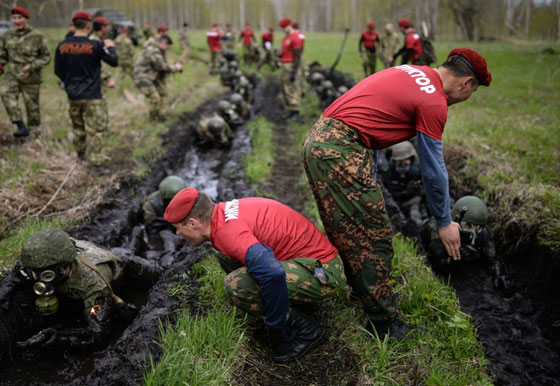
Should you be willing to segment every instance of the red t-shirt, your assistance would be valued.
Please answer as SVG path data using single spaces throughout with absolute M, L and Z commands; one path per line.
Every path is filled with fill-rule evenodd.
M 273 34 L 269 32 L 266 32 L 262 34 L 262 42 L 273 42 Z
M 221 49 L 221 45 L 220 41 L 222 37 L 222 34 L 215 28 L 214 28 L 209 31 L 206 33 L 208 44 L 209 46 L 211 51 L 215 52 L 216 51 L 220 51 Z
M 362 41 L 365 48 L 367 49 L 371 49 L 375 47 L 376 43 L 379 39 L 378 33 L 376 31 L 364 30 L 362 33 L 361 37 L 361 41 Z
M 245 255 L 249 247 L 257 243 L 265 244 L 272 249 L 276 258 L 281 261 L 304 257 L 318 259 L 322 262 L 326 262 L 334 258 L 338 253 L 336 249 L 314 224 L 296 211 L 274 200 L 262 198 L 244 198 L 216 204 L 212 214 L 210 239 L 215 249 L 233 259 L 245 264 Z
M 405 43 L 407 49 L 413 49 L 414 53 L 411 58 L 412 62 L 416 61 L 423 53 L 423 49 L 419 34 L 413 29 L 411 32 L 406 35 L 406 39 Z
M 253 35 L 253 30 L 250 28 L 246 28 L 241 31 L 241 34 L 243 38 L 243 43 L 246 44 L 251 44 Z
M 413 137 L 419 131 L 437 140 L 441 140 L 442 135 L 447 118 L 447 97 L 444 91 L 441 79 L 435 70 L 426 66 L 403 65 L 378 72 L 366 78 L 336 100 L 324 111 L 323 116 L 339 120 L 358 130 L 363 143 L 366 147 L 374 149 L 382 149 Z
M 294 62 L 294 55 L 293 53 L 294 49 L 302 49 L 302 42 L 299 36 L 301 34 L 296 31 L 291 34 L 284 37 L 282 41 L 282 54 L 280 58 L 279 57 L 280 62 Z

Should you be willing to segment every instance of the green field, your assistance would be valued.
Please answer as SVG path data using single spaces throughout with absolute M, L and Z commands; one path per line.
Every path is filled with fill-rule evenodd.
M 450 48 L 469 45 L 486 56 L 494 80 L 490 88 L 481 87 L 467 102 L 451 107 L 443 143 L 461 146 L 468 156 L 465 165 L 453 175 L 468 180 L 489 203 L 493 221 L 499 225 L 514 221 L 537 234 L 541 243 L 557 250 L 560 243 L 559 153 L 560 141 L 560 48 L 551 44 L 515 44 L 504 42 L 479 44 L 435 42 L 438 58 L 443 59 Z M 147 112 L 130 81 L 125 82 L 132 99 L 114 89 L 108 94 L 111 127 L 105 143 L 108 156 L 116 158 L 109 177 L 88 176 L 85 168 L 79 165 L 55 200 L 38 216 L 34 217 L 56 192 L 74 160 L 65 94 L 52 73 L 52 64 L 44 71 L 45 81 L 42 91 L 43 126 L 41 135 L 22 144 L 0 147 L 0 269 L 12 265 L 25 238 L 36 230 L 49 226 L 70 226 L 87 220 L 91 210 L 106 196 L 115 191 L 124 177 L 143 178 L 153 161 L 164 154 L 160 136 L 185 111 L 190 111 L 223 91 L 214 78 L 208 77 L 205 63 L 196 60 L 188 63 L 184 72 L 170 79 L 170 97 L 174 108 L 168 123 L 153 126 L 147 122 Z M 332 304 L 330 340 L 339 340 L 358 357 L 361 384 L 423 384 L 436 385 L 489 384 L 492 379 L 469 316 L 461 312 L 457 300 L 449 287 L 434 277 L 410 242 L 396 237 L 394 282 L 400 293 L 403 317 L 410 322 L 427 328 L 426 332 L 404 342 L 378 341 L 360 328 L 360 310 L 340 300 Z M 255 354 L 252 340 L 244 338 L 254 330 L 254 323 L 235 313 L 220 291 L 223 274 L 215 264 L 206 261 L 198 273 L 207 280 L 203 298 L 211 310 L 206 318 L 192 317 L 187 309 L 182 311 L 175 326 L 162 326 L 163 359 L 146 372 L 146 384 L 204 384 L 207 379 L 221 379 L 220 383 L 233 383 L 243 359 Z M 271 162 L 270 145 L 270 123 L 261 119 L 250 124 L 254 143 L 262 144 L 246 161 L 250 179 L 253 183 L 267 181 Z M 325 66 L 334 61 L 343 34 L 312 33 L 307 35 L 305 58 L 307 64 L 317 59 Z M 338 69 L 360 79 L 362 71 L 357 50 L 357 36 L 350 36 Z M 295 127 L 296 136 L 303 136 L 317 113 L 316 102 L 308 96 L 303 113 L 306 124 Z M 207 60 L 204 31 L 192 31 L 194 57 Z M 0 133 L 5 139 L 13 130 L 3 109 L 0 113 Z M 53 49 L 63 30 L 49 30 L 48 35 Z M 308 196 L 306 215 L 316 219 L 315 209 Z M 176 353 L 188 353 L 188 358 L 197 358 L 196 363 L 183 363 L 184 357 Z M 176 43 L 168 61 L 175 60 L 178 48 Z M 188 331 L 194 340 L 182 339 Z

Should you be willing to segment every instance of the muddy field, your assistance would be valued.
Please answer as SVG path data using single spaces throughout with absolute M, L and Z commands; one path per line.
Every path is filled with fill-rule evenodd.
M 254 195 L 253 190 L 245 183 L 242 158 L 250 149 L 250 139 L 245 126 L 237 128 L 231 149 L 199 148 L 196 144 L 194 130 L 199 118 L 216 109 L 216 100 L 175 122 L 165 138 L 167 155 L 157 163 L 144 181 L 127 185 L 96 209 L 91 222 L 70 232 L 73 237 L 85 239 L 123 254 L 132 253 L 148 259 L 159 260 L 166 270 L 149 291 L 124 298 L 142 307 L 140 312 L 131 325 L 118 327 L 107 348 L 93 353 L 48 350 L 10 351 L 9 359 L 1 363 L 0 385 L 108 385 L 139 385 L 151 354 L 156 361 L 160 352 L 157 342 L 159 334 L 158 320 L 173 320 L 173 310 L 196 302 L 196 278 L 182 274 L 208 253 L 206 248 L 191 249 L 171 233 L 147 237 L 142 226 L 141 206 L 145 195 L 155 190 L 163 176 L 173 174 L 183 177 L 188 184 L 197 187 L 219 201 Z M 510 288 L 506 290 L 495 290 L 488 268 L 484 264 L 472 265 L 450 275 L 450 283 L 454 288 L 465 312 L 472 314 L 479 325 L 479 334 L 498 384 L 509 385 L 560 385 L 559 337 L 558 328 L 553 327 L 560 317 L 560 308 L 553 295 L 559 293 L 560 265 L 548 266 L 549 258 L 539 253 L 530 245 L 523 245 L 514 255 L 502 256 Z M 249 338 L 255 348 L 249 355 L 237 383 L 245 385 L 298 384 L 338 384 L 343 381 L 354 384 L 359 382 L 359 360 L 329 326 L 329 311 L 310 310 L 327 328 L 327 339 L 294 365 L 276 365 L 267 358 L 267 336 L 263 328 L 256 327 Z M 298 183 L 300 176 L 299 144 L 292 129 L 281 121 L 282 107 L 277 101 L 279 86 L 270 78 L 257 87 L 253 116 L 262 115 L 275 124 L 276 161 L 272 177 L 266 188 L 282 201 L 301 211 L 308 195 Z M 178 299 L 169 295 L 169 290 L 180 281 L 193 290 L 185 297 Z M 329 352 L 347 352 L 344 363 L 329 363 Z M 21 336 L 23 331 L 14 331 L 14 336 Z M 202 312 L 194 307 L 193 312 Z

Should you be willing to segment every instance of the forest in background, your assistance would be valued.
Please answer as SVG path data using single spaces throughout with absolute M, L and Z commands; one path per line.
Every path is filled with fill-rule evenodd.
M 408 17 L 417 25 L 425 21 L 433 38 L 448 39 L 461 39 L 475 41 L 508 38 L 518 39 L 560 41 L 560 0 L 366 0 L 158 0 L 20 0 L 16 1 L 0 0 L 0 19 L 9 20 L 11 6 L 18 5 L 26 7 L 32 13 L 32 24 L 38 27 L 62 27 L 68 25 L 72 14 L 75 10 L 97 8 L 123 11 L 140 27 L 149 19 L 153 25 L 166 24 L 175 29 L 187 22 L 193 29 L 206 29 L 214 22 L 231 23 L 237 30 L 249 20 L 255 29 L 261 30 L 275 25 L 280 18 L 287 17 L 298 20 L 303 31 L 326 31 L 339 32 L 347 28 L 354 32 L 361 31 L 369 21 L 376 22 L 379 31 L 386 22 L 396 22 L 399 18 Z

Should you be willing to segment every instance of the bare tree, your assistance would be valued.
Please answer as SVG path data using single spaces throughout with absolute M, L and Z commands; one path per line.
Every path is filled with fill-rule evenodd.
M 481 9 L 481 0 L 448 0 L 448 5 L 453 14 L 455 21 L 469 41 L 474 41 L 478 39 L 477 31 L 476 30 L 478 26 L 478 15 Z

